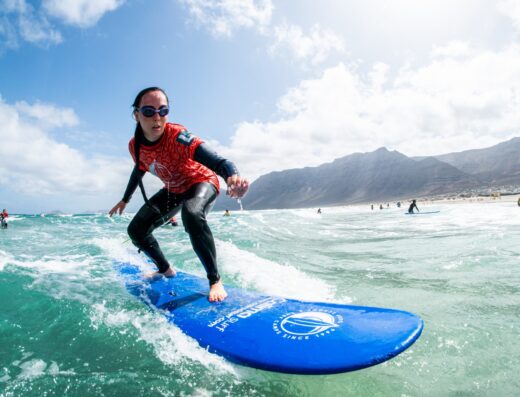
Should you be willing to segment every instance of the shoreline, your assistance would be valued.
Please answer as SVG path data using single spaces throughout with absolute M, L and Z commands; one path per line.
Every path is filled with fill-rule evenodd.
M 496 197 L 490 196 L 483 196 L 461 197 L 432 198 L 427 198 L 417 199 L 418 202 L 436 204 L 452 204 L 475 203 L 483 203 L 487 204 L 500 203 L 511 203 L 516 205 L 520 197 L 520 194 L 513 194 L 509 195 L 501 195 Z
M 508 203 L 515 206 L 518 206 L 518 201 L 520 198 L 520 193 L 518 194 L 514 194 L 492 197 L 494 196 L 483 196 L 461 197 L 457 196 L 440 198 L 434 197 L 431 198 L 427 197 L 416 198 L 417 204 L 419 205 L 441 205 L 445 204 L 449 205 L 451 204 L 455 205 L 460 204 L 485 204 Z M 387 207 L 387 203 L 390 204 L 390 208 L 395 207 L 397 202 L 401 202 L 401 208 L 408 208 L 408 206 L 411 202 L 412 198 L 408 199 L 376 202 L 371 202 L 355 204 L 346 204 L 348 205 L 357 206 L 362 205 L 374 206 L 374 210 L 379 208 L 381 204 L 385 210 Z

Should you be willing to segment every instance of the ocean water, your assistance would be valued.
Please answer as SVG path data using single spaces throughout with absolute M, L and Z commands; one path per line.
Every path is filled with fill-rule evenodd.
M 520 210 L 515 203 L 498 202 L 419 206 L 423 210 L 441 210 L 437 214 L 406 216 L 403 207 L 371 211 L 368 206 L 324 208 L 320 216 L 315 209 L 234 212 L 229 218 L 213 212 L 208 218 L 216 239 L 220 270 L 226 284 L 287 297 L 403 309 L 420 315 L 426 324 L 422 336 L 410 349 L 386 363 L 355 372 L 324 376 L 305 376 L 274 373 L 235 365 L 202 349 L 193 340 L 128 294 L 112 266 L 114 260 L 130 261 L 149 266 L 128 240 L 125 229 L 132 215 L 110 218 L 105 215 L 12 216 L 9 229 L 0 231 L 0 396 L 397 396 L 520 396 L 520 263 Z M 164 226 L 155 233 L 168 258 L 180 269 L 203 276 L 202 269 L 182 227 Z

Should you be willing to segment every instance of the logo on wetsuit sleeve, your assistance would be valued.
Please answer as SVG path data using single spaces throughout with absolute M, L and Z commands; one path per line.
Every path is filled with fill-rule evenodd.
M 186 146 L 188 146 L 192 143 L 195 138 L 196 137 L 186 130 L 184 130 L 180 132 L 176 139 L 176 141 Z
M 309 312 L 288 313 L 273 322 L 273 329 L 276 334 L 281 336 L 286 339 L 295 340 L 307 340 L 311 337 L 319 338 L 327 336 L 337 329 L 343 321 L 343 317 L 332 311 L 313 311 Z

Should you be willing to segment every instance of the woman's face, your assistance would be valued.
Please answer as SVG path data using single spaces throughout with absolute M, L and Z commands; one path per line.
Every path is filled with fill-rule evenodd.
M 136 121 L 139 122 L 144 132 L 145 138 L 152 142 L 159 139 L 162 135 L 168 119 L 167 115 L 161 117 L 159 113 L 155 113 L 152 117 L 145 117 L 140 111 L 136 110 L 134 114 Z M 160 91 L 152 91 L 147 93 L 143 96 L 139 105 L 140 108 L 147 107 L 152 107 L 157 110 L 161 109 L 163 107 L 168 107 L 168 102 L 165 95 Z

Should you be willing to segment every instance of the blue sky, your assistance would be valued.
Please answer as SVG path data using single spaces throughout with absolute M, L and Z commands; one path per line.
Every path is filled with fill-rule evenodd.
M 122 197 L 132 165 L 126 146 L 134 128 L 130 106 L 139 89 L 156 84 L 167 90 L 173 105 L 170 121 L 181 123 L 239 166 L 242 174 L 252 180 L 271 171 L 321 164 L 355 152 L 368 152 L 383 146 L 410 155 L 431 155 L 489 146 L 520 134 L 520 4 L 512 0 L 428 0 L 360 1 L 338 0 L 214 0 L 0 0 L 0 206 L 15 212 L 34 213 L 58 210 L 74 212 L 108 209 Z M 151 192 L 161 184 L 148 175 L 145 181 Z M 137 193 L 129 210 L 135 209 L 142 201 Z

